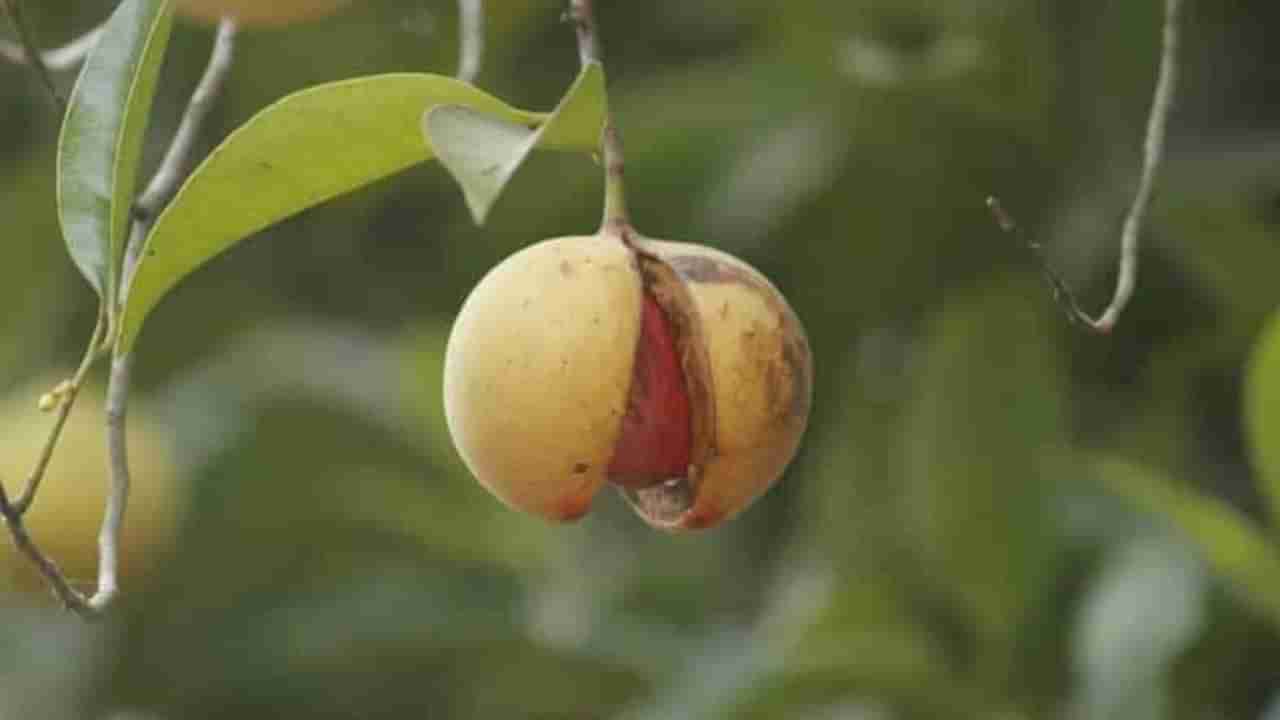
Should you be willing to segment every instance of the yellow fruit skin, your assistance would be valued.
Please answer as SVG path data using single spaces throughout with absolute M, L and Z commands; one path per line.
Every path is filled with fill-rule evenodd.
M 215 23 L 223 17 L 235 17 L 242 26 L 277 27 L 296 22 L 315 19 L 333 13 L 350 0 L 179 0 L 179 10 L 185 16 L 204 22 Z
M 26 515 L 26 524 L 37 544 L 54 560 L 79 589 L 91 591 L 97 572 L 97 538 L 107 488 L 107 457 L 102 387 L 87 385 L 81 391 L 33 505 Z M 121 539 L 121 582 L 126 591 L 156 566 L 171 547 L 176 526 L 178 502 L 171 451 L 161 431 L 140 408 L 130 408 L 128 435 L 132 481 L 127 514 Z M 36 410 L 37 399 L 57 382 L 52 378 L 19 388 L 0 402 L 0 475 L 14 497 L 19 493 L 48 435 L 53 418 Z M 51 598 L 45 583 L 26 557 L 18 553 L 6 536 L 0 544 L 0 594 L 17 591 L 30 597 Z
M 592 498 L 603 484 L 626 409 L 640 327 L 643 286 L 633 253 L 622 244 L 589 236 L 551 239 L 526 248 L 495 267 L 472 291 L 457 317 L 445 352 L 444 401 L 448 427 L 462 458 L 476 478 L 507 505 L 557 521 L 576 520 L 588 511 Z
M 694 505 L 671 523 L 642 514 L 649 522 L 665 529 L 690 530 L 714 526 L 742 511 L 777 481 L 797 451 L 807 423 L 812 395 L 812 356 L 804 329 L 781 293 L 760 273 L 729 254 L 701 245 L 645 239 L 640 248 L 659 257 L 678 274 L 691 297 L 711 371 L 710 383 L 714 400 L 713 452 L 695 481 Z

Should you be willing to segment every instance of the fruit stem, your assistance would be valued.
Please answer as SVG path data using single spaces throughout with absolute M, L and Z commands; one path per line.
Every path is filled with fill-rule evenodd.
M 623 151 L 619 134 L 610 117 L 606 122 L 603 134 L 603 162 L 605 169 L 605 194 L 603 227 L 621 230 L 629 228 L 630 223 L 625 194 Z
M 602 160 L 605 171 L 605 197 L 602 230 L 612 230 L 620 234 L 625 243 L 629 235 L 630 223 L 625 194 L 624 171 L 625 164 L 621 139 L 610 112 L 606 112 L 605 123 L 601 140 Z M 601 63 L 601 53 L 597 25 L 595 19 L 592 0 L 571 0 L 567 17 L 575 24 L 581 64 L 585 67 L 594 62 Z

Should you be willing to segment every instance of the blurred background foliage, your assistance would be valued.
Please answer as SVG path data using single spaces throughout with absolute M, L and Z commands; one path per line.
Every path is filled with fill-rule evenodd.
M 200 271 L 158 309 L 140 346 L 134 419 L 168 447 L 148 466 L 169 485 L 169 506 L 138 505 L 129 522 L 162 525 L 132 564 L 125 605 L 109 622 L 87 625 L 56 611 L 25 568 L 12 572 L 0 621 L 0 706 L 5 717 L 662 718 L 1280 718 L 1280 578 L 1275 525 L 1280 504 L 1280 319 L 1276 318 L 1280 261 L 1280 4 L 1267 0 L 1186 3 L 1184 72 L 1134 304 L 1112 338 L 1089 337 L 1061 316 L 1024 247 L 995 230 L 982 199 L 998 193 L 1091 308 L 1109 297 L 1120 219 L 1131 197 L 1158 52 L 1158 0 L 667 0 L 599 2 L 614 104 L 626 140 L 634 217 L 644 233 L 724 247 L 758 265 L 787 293 L 810 333 L 818 367 L 814 414 L 802 453 L 783 482 L 740 519 L 719 530 L 674 538 L 649 531 L 607 492 L 581 524 L 556 528 L 504 509 L 469 478 L 446 437 L 438 383 L 451 316 L 480 275 L 507 254 L 542 237 L 590 231 L 598 220 L 600 171 L 585 157 L 541 155 L 514 181 L 485 228 L 473 227 L 458 191 L 437 164 L 414 169 L 267 230 Z M 0 388 L 6 395 L 0 446 L 49 422 L 34 410 L 42 379 L 71 370 L 94 321 L 95 300 L 64 254 L 54 210 L 55 111 L 26 69 L 0 65 Z M 208 147 L 269 102 L 310 84 L 388 70 L 454 71 L 456 8 L 443 0 L 364 0 L 332 18 L 283 31 L 247 32 L 205 141 Z M 483 87 L 520 106 L 549 109 L 576 72 L 574 41 L 556 1 L 490 0 Z M 161 84 L 148 156 L 155 163 L 211 46 L 209 27 L 180 25 Z M 109 0 L 27 1 L 38 36 L 51 45 L 70 40 L 106 17 Z M 36 528 L 55 545 L 90 552 L 96 527 L 79 515 Z M 67 459 L 55 462 L 44 493 L 82 495 L 102 478 Z M 10 484 L 34 456 L 2 458 Z

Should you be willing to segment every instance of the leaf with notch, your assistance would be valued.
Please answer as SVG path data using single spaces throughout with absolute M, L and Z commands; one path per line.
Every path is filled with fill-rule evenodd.
M 59 141 L 57 192 L 59 215 L 67 247 L 75 264 L 101 297 L 112 299 L 117 286 L 137 180 L 138 167 L 159 71 L 165 54 L 172 25 L 173 8 L 168 0 L 124 0 L 110 17 L 83 67 L 69 101 Z
M 481 109 L 450 104 L 430 108 L 423 116 L 422 129 L 428 144 L 435 148 L 440 160 L 458 182 L 476 222 L 481 225 L 502 191 L 531 152 L 538 147 L 562 147 L 597 148 L 604 127 L 607 103 L 603 70 L 598 63 L 591 63 L 585 67 L 546 122 L 536 129 Z
M 186 276 L 245 238 L 302 211 L 432 158 L 435 151 L 423 141 L 419 125 L 424 108 L 445 103 L 478 109 L 517 124 L 538 125 L 548 116 L 519 110 L 470 85 L 446 76 L 402 73 L 366 77 L 317 86 L 296 93 L 263 110 L 226 138 L 190 176 L 167 209 L 160 215 L 149 236 L 128 291 L 121 326 L 120 349 L 127 352 L 135 342 L 143 322 L 161 299 Z

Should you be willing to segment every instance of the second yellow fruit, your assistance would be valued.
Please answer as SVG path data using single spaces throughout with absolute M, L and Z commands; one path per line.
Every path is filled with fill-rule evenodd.
M 91 385 L 82 389 L 34 502 L 24 520 L 35 541 L 79 590 L 92 592 L 97 570 L 97 536 L 107 492 L 107 458 L 103 388 Z M 129 410 L 128 435 L 132 485 L 121 541 L 121 573 L 126 591 L 154 569 L 174 540 L 179 497 L 174 476 L 175 465 L 164 430 L 140 406 Z M 54 416 L 37 411 L 37 399 L 56 384 L 48 379 L 21 387 L 0 402 L 0 475 L 12 497 L 18 494 L 49 433 Z M 0 538 L 0 595 L 22 594 L 49 597 L 47 587 L 27 558 L 19 554 L 8 537 Z
M 297 22 L 315 19 L 333 13 L 350 0 L 179 0 L 179 9 L 181 13 L 191 18 L 207 22 L 215 22 L 225 17 L 234 17 L 241 25 L 263 27 L 282 26 Z

